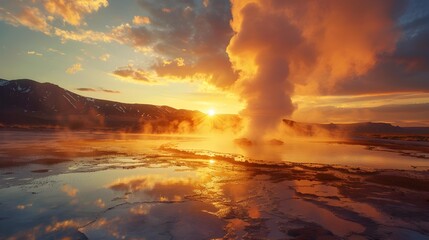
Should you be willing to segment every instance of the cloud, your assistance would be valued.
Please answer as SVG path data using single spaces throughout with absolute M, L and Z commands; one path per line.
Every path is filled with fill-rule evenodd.
M 132 80 L 140 82 L 145 82 L 147 83 L 152 82 L 149 78 L 148 74 L 149 73 L 142 69 L 138 69 L 131 67 L 133 66 L 128 66 L 124 67 L 121 67 L 112 72 L 113 75 L 118 77 L 124 79 Z
M 42 32 L 49 35 L 50 33 L 51 26 L 48 24 L 46 16 L 37 8 L 33 7 L 23 7 L 17 12 L 10 12 L 5 9 L 0 7 L 0 19 L 14 26 L 25 26 L 32 30 Z
M 97 89 L 93 88 L 87 88 L 84 87 L 80 88 L 76 88 L 76 90 L 86 92 L 97 92 L 114 93 L 121 93 L 121 92 L 117 90 L 113 90 L 101 88 Z
M 232 27 L 235 33 L 228 46 L 228 53 L 235 69 L 240 72 L 241 77 L 237 85 L 240 96 L 246 101 L 247 106 L 243 113 L 249 121 L 249 137 L 259 138 L 269 132 L 274 130 L 282 118 L 291 115 L 295 109 L 290 97 L 294 94 L 296 85 L 310 83 L 330 87 L 347 78 L 362 76 L 376 65 L 379 55 L 386 54 L 393 52 L 400 33 L 395 26 L 395 22 L 400 6 L 399 1 L 373 1 L 363 4 L 357 1 L 337 1 L 333 0 L 321 1 L 314 0 L 302 1 L 254 0 L 233 0 L 232 12 L 233 16 Z
M 75 89 L 79 91 L 92 92 L 96 92 L 97 90 L 93 88 L 77 88 Z
M 110 58 L 110 54 L 107 53 L 102 55 L 99 57 L 100 60 L 105 62 Z
M 53 34 L 61 38 L 62 42 L 65 42 L 69 40 L 87 43 L 105 42 L 109 43 L 116 40 L 110 36 L 110 35 L 103 32 L 99 32 L 90 30 L 82 30 L 82 29 L 75 31 L 69 31 L 58 28 L 55 28 Z
M 80 63 L 75 63 L 77 64 L 74 64 L 68 68 L 66 69 L 66 73 L 70 74 L 74 74 L 78 72 L 83 70 L 83 69 Z
M 81 25 L 83 23 L 84 15 L 89 14 L 93 12 L 98 12 L 99 8 L 108 6 L 108 0 L 80 0 L 76 1 L 58 0 L 44 0 L 44 6 L 47 12 L 55 16 L 59 16 L 63 18 L 65 22 L 75 26 Z
M 134 16 L 133 20 L 133 24 L 138 25 L 143 25 L 150 24 L 150 22 L 151 22 L 149 17 L 141 16 Z
M 51 48 L 48 48 L 48 52 L 51 52 L 56 53 L 60 55 L 67 55 L 63 52 L 62 52 L 59 50 Z
M 27 51 L 28 56 L 29 55 L 42 56 L 43 56 L 43 54 L 35 51 Z
M 32 30 L 42 32 L 47 35 L 60 37 L 63 42 L 70 40 L 88 43 L 105 42 L 111 42 L 116 40 L 108 33 L 100 32 L 88 29 L 83 29 L 78 26 L 85 25 L 83 21 L 84 15 L 98 11 L 99 8 L 108 6 L 108 0 L 82 0 L 76 1 L 54 0 L 33 0 L 13 1 L 7 0 L 4 5 L 4 8 L 0 7 L 0 19 L 14 26 L 24 26 Z M 66 22 L 76 27 L 76 30 L 66 30 L 55 26 L 53 21 L 56 17 L 60 17 Z
M 156 40 L 151 32 L 147 28 L 143 27 L 134 27 L 128 23 L 119 25 L 113 28 L 110 34 L 111 37 L 120 43 L 129 45 L 137 49 L 145 49 L 150 47 Z
M 121 93 L 121 92 L 117 90 L 113 90 L 101 88 L 100 90 L 107 93 Z
M 172 79 L 199 80 L 207 81 L 218 87 L 227 88 L 231 86 L 237 78 L 237 74 L 233 70 L 225 50 L 232 35 L 232 31 L 229 24 L 231 17 L 229 1 L 195 1 L 187 0 L 175 1 L 173 5 L 167 1 L 139 0 L 139 3 L 146 12 L 151 22 L 150 26 L 123 24 L 112 31 L 116 39 L 121 39 L 123 43 L 131 45 L 137 49 L 150 49 L 157 59 L 148 70 L 153 70 L 161 77 L 168 77 Z M 183 59 L 183 64 L 177 64 L 176 59 Z
M 422 20 L 429 18 L 429 11 L 426 14 L 406 24 L 403 29 L 402 37 L 398 40 L 395 51 L 391 53 L 380 57 L 377 64 L 364 75 L 360 77 L 352 77 L 344 81 L 340 82 L 333 88 L 322 88 L 320 94 L 326 94 L 335 95 L 339 94 L 344 95 L 371 93 L 402 92 L 411 91 L 422 92 L 429 92 L 429 65 L 429 49 L 426 43 L 429 42 L 429 24 L 422 25 Z

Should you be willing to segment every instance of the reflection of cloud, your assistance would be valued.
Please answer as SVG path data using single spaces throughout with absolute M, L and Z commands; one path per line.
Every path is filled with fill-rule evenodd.
M 146 204 L 138 204 L 140 205 L 130 208 L 129 212 L 135 215 L 144 215 L 148 213 L 150 209 L 150 207 Z
M 41 223 L 30 228 L 31 229 L 25 229 L 26 225 L 24 224 L 20 226 L 19 231 L 14 233 L 14 235 L 6 238 L 11 240 L 20 239 L 60 239 L 64 240 L 79 239 L 87 239 L 82 233 L 77 230 L 83 223 L 72 219 L 68 220 L 62 220 L 54 221 L 50 223 L 43 222 L 43 218 L 36 222 L 42 221 Z M 3 232 L 1 233 L 2 237 L 4 237 Z
M 97 207 L 101 208 L 105 208 L 105 205 L 104 201 L 100 198 L 98 198 L 94 203 Z
M 53 232 L 64 229 L 71 228 L 77 228 L 81 225 L 79 223 L 73 220 L 63 220 L 65 221 L 60 221 L 52 223 L 52 224 L 45 227 L 45 232 L 48 233 Z
M 77 195 L 78 191 L 78 189 L 71 186 L 72 185 L 65 184 L 61 187 L 61 191 L 65 192 L 68 196 L 73 197 L 75 197 Z
M 27 204 L 23 205 L 25 204 L 20 204 L 15 207 L 20 210 L 24 210 L 24 209 L 32 206 L 31 202 L 30 204 Z
M 141 204 L 131 208 L 126 205 L 112 209 L 99 220 L 92 224 L 80 229 L 89 239 L 116 239 L 124 236 L 128 239 L 161 239 L 165 238 L 180 239 L 208 239 L 221 238 L 225 235 L 224 230 L 225 225 L 222 219 L 211 213 L 217 210 L 210 204 L 197 201 L 189 201 L 191 202 L 171 203 L 145 204 Z M 168 236 L 164 235 L 168 232 Z
M 66 72 L 66 73 L 71 74 L 75 74 L 75 73 L 83 70 L 83 69 L 80 63 L 75 63 L 77 64 L 74 64 L 67 69 Z
M 192 194 L 194 190 L 201 183 L 197 179 L 187 178 L 168 178 L 156 175 L 149 175 L 151 176 L 135 177 L 129 178 L 119 179 L 109 185 L 108 187 L 116 191 L 131 192 L 144 192 L 149 195 L 160 201 L 181 201 L 184 195 Z

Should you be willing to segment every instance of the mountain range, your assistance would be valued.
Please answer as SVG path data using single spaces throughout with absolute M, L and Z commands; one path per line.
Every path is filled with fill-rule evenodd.
M 39 128 L 54 128 L 78 130 L 118 130 L 130 132 L 161 133 L 178 133 L 195 131 L 207 122 L 210 128 L 219 129 L 233 128 L 237 131 L 241 126 L 241 119 L 236 115 L 219 115 L 209 120 L 207 115 L 201 112 L 182 109 L 176 109 L 171 107 L 146 104 L 131 104 L 91 98 L 82 96 L 50 83 L 41 83 L 28 79 L 8 80 L 0 79 L 0 127 Z M 289 132 L 300 136 L 313 136 L 320 133 L 332 135 L 383 135 L 387 134 L 394 135 L 429 135 L 429 127 L 401 127 L 386 123 L 379 123 L 329 124 L 302 123 L 284 119 L 283 124 Z
M 185 127 L 192 128 L 199 120 L 204 118 L 205 114 L 198 111 L 193 111 L 173 108 L 168 106 L 160 106 L 145 104 L 130 104 L 104 100 L 96 99 L 79 95 L 50 83 L 40 83 L 33 80 L 26 79 L 12 80 L 2 80 L 0 82 L 0 123 L 5 127 L 38 127 L 57 128 L 110 130 L 139 131 L 147 131 L 156 133 L 167 132 L 176 132 Z

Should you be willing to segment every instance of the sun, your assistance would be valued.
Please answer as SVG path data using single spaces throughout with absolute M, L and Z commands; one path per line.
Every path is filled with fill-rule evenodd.
M 207 115 L 211 117 L 215 115 L 216 115 L 216 111 L 214 109 L 210 109 L 207 111 Z

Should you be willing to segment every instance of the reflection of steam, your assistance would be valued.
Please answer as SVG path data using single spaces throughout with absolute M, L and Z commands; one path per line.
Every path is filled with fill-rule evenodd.
M 296 84 L 313 83 L 317 86 L 333 86 L 336 81 L 365 74 L 370 68 L 374 66 L 380 53 L 393 51 L 398 36 L 393 18 L 397 11 L 396 1 L 372 1 L 362 4 L 358 1 L 337 1 L 333 0 L 323 1 L 312 0 L 304 1 L 244 0 L 233 0 L 232 13 L 233 17 L 232 26 L 235 33 L 228 47 L 228 53 L 235 69 L 240 71 L 240 78 L 237 83 L 240 95 L 248 104 L 243 114 L 248 120 L 248 136 L 253 139 L 260 138 L 274 131 L 282 117 L 290 116 L 295 107 L 292 103 L 291 98 Z

